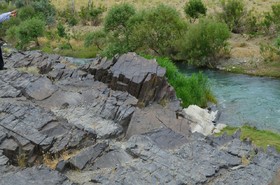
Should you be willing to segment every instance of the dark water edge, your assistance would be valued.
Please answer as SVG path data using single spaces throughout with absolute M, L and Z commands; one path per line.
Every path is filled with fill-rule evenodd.
M 257 127 L 259 129 L 265 129 L 280 132 L 280 79 L 265 77 L 259 77 L 240 74 L 230 73 L 223 71 L 207 69 L 199 69 L 191 67 L 181 63 L 177 65 L 180 71 L 181 72 L 187 75 L 201 71 L 204 74 L 209 78 L 212 90 L 218 101 L 218 106 L 222 113 L 219 122 L 234 126 L 240 126 L 246 124 Z

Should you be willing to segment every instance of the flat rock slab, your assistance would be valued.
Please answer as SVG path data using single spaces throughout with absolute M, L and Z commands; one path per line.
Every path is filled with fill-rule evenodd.
M 142 109 L 137 108 L 134 113 L 131 120 L 128 128 L 126 134 L 126 138 L 128 139 L 132 136 L 134 135 L 141 134 L 157 129 L 162 128 L 169 128 L 173 130 L 186 136 L 190 135 L 190 129 L 188 120 L 181 118 L 182 119 L 177 118 L 176 112 L 168 108 L 157 104 L 154 104 Z
M 25 95 L 29 97 L 36 100 L 43 100 L 49 97 L 55 92 L 58 90 L 58 87 L 52 84 L 52 83 L 48 78 L 44 77 L 45 78 L 40 78 L 34 82 L 30 83 L 25 89 Z
M 31 168 L 28 168 L 21 171 L 19 171 L 15 173 L 9 173 L 4 175 L 0 175 L 0 184 L 3 185 L 29 185 L 33 184 L 40 185 L 74 185 L 74 183 L 70 182 L 67 178 L 67 177 L 63 175 L 56 171 L 53 171 L 45 167 L 35 167 Z

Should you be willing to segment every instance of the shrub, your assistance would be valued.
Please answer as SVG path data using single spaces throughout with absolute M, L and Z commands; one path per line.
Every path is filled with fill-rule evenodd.
M 270 12 L 265 12 L 264 19 L 264 21 L 262 23 L 264 27 L 265 27 L 267 32 L 273 31 L 272 32 L 272 33 L 279 32 L 280 30 L 280 3 L 272 5 L 271 9 L 273 10 Z M 273 27 L 272 29 L 270 28 Z
M 56 10 L 54 6 L 52 5 L 50 0 L 37 0 L 30 3 L 30 4 L 35 10 L 36 14 L 48 24 L 53 24 L 55 21 Z
M 158 55 L 169 56 L 177 55 L 178 51 L 175 44 L 178 39 L 180 39 L 184 31 L 186 30 L 187 24 L 183 22 L 176 10 L 170 7 L 164 5 L 160 5 L 156 7 L 139 13 L 138 13 L 130 19 L 129 24 L 130 22 L 130 28 L 131 32 L 130 37 L 130 47 L 136 50 L 143 52 L 151 50 Z
M 35 16 L 36 13 L 34 8 L 32 6 L 28 5 L 29 6 L 22 7 L 18 12 L 18 17 L 23 21 L 31 18 Z
M 221 17 L 225 22 L 228 26 L 231 31 L 235 33 L 240 33 L 242 30 L 242 23 L 245 13 L 246 15 L 245 7 L 243 1 L 244 0 L 222 0 L 222 8 L 223 12 L 221 13 Z
M 77 19 L 78 15 L 75 11 L 74 13 L 70 6 L 67 7 L 67 8 L 62 11 L 58 12 L 59 15 L 63 20 L 65 22 L 69 25 L 72 26 L 74 26 L 78 24 L 79 20 Z
M 196 19 L 201 15 L 206 15 L 207 9 L 204 4 L 203 4 L 201 0 L 189 0 L 191 1 L 187 2 L 184 8 L 184 10 L 187 16 L 191 17 L 194 21 Z
M 211 67 L 215 66 L 215 60 L 219 54 L 221 49 L 225 48 L 227 44 L 226 40 L 230 37 L 230 33 L 227 27 L 224 23 L 217 22 L 210 20 L 204 19 L 206 20 L 202 20 L 197 24 L 192 25 L 184 37 L 179 44 L 181 47 L 181 53 L 182 57 L 186 57 L 189 62 L 195 65 L 200 66 L 206 66 Z
M 111 57 L 118 53 L 124 53 L 130 51 L 129 40 L 129 36 L 131 33 L 128 28 L 128 24 L 129 20 L 135 13 L 135 8 L 131 5 L 125 3 L 123 4 L 117 5 L 111 8 L 108 12 L 106 18 L 105 16 L 104 25 L 104 29 L 109 38 L 110 43 L 109 41 L 107 48 L 102 52 L 102 55 L 107 55 L 105 56 Z
M 60 21 L 57 26 L 57 32 L 59 37 L 63 38 L 67 37 L 67 34 L 64 26 Z
M 86 7 L 81 7 L 81 9 L 79 13 L 79 15 L 81 19 L 83 24 L 86 25 L 87 22 L 90 22 L 92 26 L 96 26 L 100 24 L 101 23 L 101 19 L 102 13 L 106 10 L 103 6 L 95 7 L 92 2 L 91 4 Z
M 38 38 L 39 36 L 43 36 L 44 31 L 45 23 L 44 21 L 37 18 L 34 18 L 24 21 L 19 25 L 18 30 L 19 47 L 22 48 L 31 41 L 35 41 L 36 45 L 39 46 Z
M 211 91 L 208 81 L 207 77 L 206 77 L 201 73 L 191 75 L 193 76 L 188 77 L 178 71 L 178 69 L 172 62 L 172 61 L 167 58 L 157 57 L 157 61 L 160 66 L 166 68 L 166 76 L 168 80 L 168 81 L 174 88 L 176 92 L 177 97 L 181 99 L 182 101 L 182 105 L 183 107 L 187 107 L 190 105 L 197 105 L 202 107 L 206 107 L 208 101 L 216 101 Z M 154 57 L 148 56 L 144 56 L 147 58 L 152 58 Z
M 84 42 L 85 47 L 89 47 L 93 45 L 97 47 L 99 50 L 103 50 L 104 46 L 105 48 L 106 40 L 106 35 L 104 31 L 102 29 L 101 31 L 97 31 L 87 34 L 87 35 Z

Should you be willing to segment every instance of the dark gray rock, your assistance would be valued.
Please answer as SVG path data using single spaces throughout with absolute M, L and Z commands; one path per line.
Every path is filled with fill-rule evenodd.
M 96 62 L 95 60 L 90 67 L 84 67 L 83 69 L 89 72 L 93 75 L 96 80 L 109 84 L 109 87 L 115 90 L 125 91 L 136 97 L 141 102 L 146 105 L 154 101 L 159 101 L 164 99 L 169 100 L 175 100 L 175 93 L 173 89 L 167 82 L 165 78 L 166 70 L 158 65 L 155 60 L 148 60 L 143 58 L 139 56 L 134 53 L 129 53 L 119 56 L 121 57 L 116 57 L 111 60 L 107 60 L 106 58 L 100 59 Z
M 69 160 L 70 164 L 71 165 L 80 170 L 84 169 L 87 163 L 91 162 L 89 161 L 93 161 L 99 156 L 100 156 L 105 149 L 108 145 L 109 144 L 103 143 L 99 143 L 93 146 L 89 146 L 91 147 L 86 148 L 82 151 L 73 157 Z
M 177 148 L 183 145 L 188 142 L 188 139 L 182 135 L 175 132 L 169 128 L 164 128 L 157 130 L 153 131 L 143 134 L 143 135 L 147 136 L 154 142 L 155 142 L 158 147 L 162 149 L 172 149 Z
M 67 178 L 67 177 L 63 175 L 56 171 L 53 171 L 45 167 L 35 167 L 31 168 L 28 168 L 21 171 L 19 171 L 15 173 L 9 173 L 5 175 L 0 174 L 0 184 L 3 185 L 29 185 L 33 184 L 40 185 L 74 185 L 74 183 L 70 182 Z
M 3 156 L 3 152 L 4 151 L 0 150 L 0 166 L 3 166 L 7 164 L 9 160 L 4 154 Z
M 28 97 L 37 100 L 43 100 L 49 97 L 55 92 L 58 90 L 58 87 L 52 84 L 52 82 L 47 78 L 40 78 L 34 82 L 29 84 L 25 89 L 24 94 Z
M 189 136 L 190 134 L 190 130 L 189 123 L 186 119 L 182 118 L 177 118 L 177 113 L 171 110 L 167 108 L 169 107 L 161 107 L 163 106 L 157 104 L 153 104 L 153 105 L 147 107 L 143 109 L 136 109 L 133 115 L 126 133 L 126 137 L 128 140 L 131 136 L 148 132 L 152 130 L 158 129 L 161 128 L 169 128 L 185 136 Z
M 15 102 L 5 102 L 0 105 L 0 112 L 2 113 L 0 119 L 0 129 L 2 133 L 5 133 L 0 143 L 0 147 L 4 152 L 4 153 L 13 163 L 17 163 L 16 157 L 22 153 L 27 156 L 27 160 L 31 162 L 31 166 L 35 160 L 30 160 L 28 159 L 39 157 L 44 152 L 48 152 L 51 154 L 59 153 L 69 147 L 78 147 L 87 146 L 89 139 L 93 144 L 95 140 L 95 135 L 83 131 L 63 120 L 59 120 L 52 112 L 30 104 Z

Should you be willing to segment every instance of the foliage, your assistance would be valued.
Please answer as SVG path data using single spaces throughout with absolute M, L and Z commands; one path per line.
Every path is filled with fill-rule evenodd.
M 109 32 L 110 31 L 116 32 L 119 35 L 126 32 L 127 30 L 128 25 L 128 21 L 135 13 L 136 12 L 134 7 L 132 5 L 125 3 L 123 4 L 117 5 L 111 8 L 108 12 L 106 18 L 105 16 L 104 27 L 105 31 Z
M 49 25 L 54 23 L 55 21 L 56 10 L 54 6 L 52 5 L 50 0 L 33 0 L 30 4 L 35 10 L 36 13 L 38 17 L 39 17 L 43 20 Z
M 239 33 L 242 32 L 242 23 L 244 16 L 246 13 L 245 6 L 243 2 L 243 0 L 221 0 L 222 8 L 222 10 L 221 17 L 228 26 L 231 31 L 235 33 Z
M 227 27 L 224 23 L 221 23 L 210 20 L 204 19 L 206 20 L 201 20 L 198 24 L 194 24 L 190 27 L 185 36 L 179 44 L 181 47 L 181 55 L 187 58 L 188 61 L 193 64 L 199 66 L 207 66 L 211 67 L 215 66 L 215 61 L 221 49 L 223 49 L 227 44 L 226 40 L 230 37 L 230 33 Z
M 36 45 L 39 46 L 38 38 L 39 36 L 43 36 L 45 26 L 45 22 L 40 19 L 36 18 L 33 18 L 22 22 L 19 26 L 18 29 L 18 33 L 17 33 L 19 41 L 18 44 L 20 45 L 17 45 L 21 48 L 25 47 L 30 41 L 35 41 Z
M 81 7 L 81 9 L 79 13 L 80 18 L 81 18 L 83 24 L 86 25 L 87 22 L 90 22 L 92 26 L 96 26 L 100 24 L 101 22 L 101 17 L 104 11 L 106 10 L 105 7 L 99 6 L 100 7 L 95 7 L 92 2 L 91 4 L 86 7 Z
M 62 11 L 58 12 L 59 16 L 60 17 L 61 17 L 63 21 L 67 23 L 68 25 L 73 26 L 77 25 L 79 21 L 78 18 L 77 20 L 78 15 L 75 11 L 74 13 L 70 6 L 66 6 L 68 7 L 66 8 Z
M 67 36 L 66 30 L 64 26 L 60 21 L 57 25 L 57 30 L 58 36 L 62 38 L 66 38 Z
M 183 33 L 186 29 L 187 25 L 180 17 L 176 10 L 168 6 L 160 5 L 156 7 L 136 14 L 129 20 L 129 27 L 131 32 L 130 37 L 130 47 L 136 50 L 141 51 L 150 50 L 154 51 L 157 55 L 166 56 L 170 56 L 177 54 L 178 52 L 177 48 L 175 48 L 175 41 L 181 38 Z
M 207 77 L 206 77 L 201 73 L 191 75 L 193 76 L 188 77 L 178 71 L 178 69 L 172 62 L 172 61 L 167 58 L 157 57 L 157 61 L 160 66 L 166 68 L 166 74 L 168 81 L 174 88 L 176 92 L 177 97 L 181 99 L 182 101 L 182 105 L 183 107 L 187 107 L 190 105 L 197 105 L 202 107 L 206 107 L 208 101 L 214 101 L 215 103 L 215 99 L 210 89 L 210 88 Z M 144 56 L 147 58 L 152 58 L 154 57 L 148 56 Z
M 89 47 L 93 45 L 97 47 L 99 50 L 103 50 L 104 47 L 106 43 L 106 33 L 102 30 L 98 31 L 97 31 L 87 34 L 87 35 L 85 39 L 84 45 L 86 46 L 84 47 Z
M 245 125 L 239 128 L 233 127 L 229 127 L 229 126 L 222 130 L 222 131 L 219 135 L 223 134 L 223 133 L 227 132 L 227 134 L 231 135 L 239 129 L 241 129 L 241 139 L 244 140 L 248 138 L 256 145 L 260 147 L 267 148 L 268 145 L 275 147 L 278 152 L 280 152 L 280 135 L 274 132 L 266 130 L 258 130 L 257 128 L 249 126 L 250 125 Z
M 269 32 L 272 30 L 272 34 L 273 33 L 276 31 L 276 32 L 280 32 L 280 3 L 272 5 L 271 9 L 273 10 L 270 12 L 265 12 L 264 16 L 264 20 L 262 24 L 266 27 L 268 33 Z M 271 29 L 271 27 L 275 27 L 273 28 Z
M 187 16 L 188 16 L 195 20 L 196 19 L 201 15 L 206 15 L 207 9 L 205 5 L 203 4 L 201 0 L 189 0 L 191 1 L 187 2 L 184 8 L 184 10 Z
M 110 41 L 107 46 L 101 54 L 106 56 L 111 57 L 118 53 L 124 53 L 130 51 L 129 40 L 129 36 L 131 33 L 128 28 L 129 20 L 135 13 L 135 8 L 131 5 L 125 3 L 123 4 L 117 5 L 111 8 L 108 12 L 105 18 L 104 23 L 104 29 Z
M 23 21 L 31 18 L 35 16 L 36 14 L 35 10 L 32 6 L 28 5 L 29 6 L 22 7 L 18 12 L 18 17 L 21 18 L 19 19 Z

